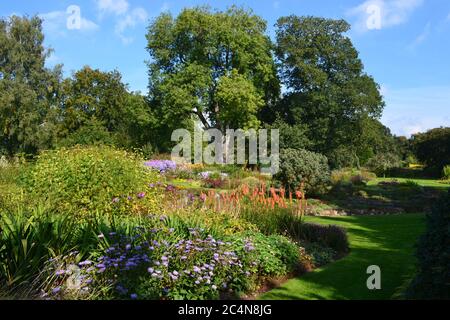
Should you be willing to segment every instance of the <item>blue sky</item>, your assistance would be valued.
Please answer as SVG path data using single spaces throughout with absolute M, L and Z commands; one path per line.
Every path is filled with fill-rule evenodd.
M 273 36 L 273 27 L 278 17 L 291 14 L 320 16 L 332 18 L 344 18 L 353 25 L 349 35 L 359 52 L 367 73 L 371 74 L 380 85 L 387 104 L 382 120 L 396 135 L 407 135 L 439 126 L 450 126 L 450 1 L 446 0 L 249 0 L 218 0 L 214 1 L 196 0 L 182 1 L 160 0 L 50 0 L 42 1 L 20 0 L 2 0 L 0 6 L 0 16 L 38 14 L 45 19 L 44 29 L 46 45 L 56 50 L 47 64 L 63 63 L 66 76 L 85 65 L 104 70 L 118 69 L 131 90 L 147 91 L 147 69 L 144 61 L 149 59 L 145 46 L 146 27 L 150 20 L 167 10 L 175 14 L 185 7 L 207 4 L 214 8 L 223 9 L 233 4 L 251 8 L 268 22 L 268 33 Z M 74 5 L 80 9 L 81 23 L 75 28 L 67 28 L 68 8 Z

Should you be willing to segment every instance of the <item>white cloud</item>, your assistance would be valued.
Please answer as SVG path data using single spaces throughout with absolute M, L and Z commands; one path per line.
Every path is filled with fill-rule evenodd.
M 368 24 L 368 20 L 371 16 L 372 12 L 368 13 L 368 8 L 378 8 L 380 13 L 380 29 L 387 28 L 402 24 L 408 21 L 409 18 L 414 11 L 416 9 L 422 5 L 423 0 L 366 0 L 365 2 L 347 11 L 347 15 L 351 17 L 356 17 L 356 21 L 354 24 L 354 29 L 360 32 L 364 32 L 369 30 Z
M 128 29 L 136 27 L 138 24 L 143 23 L 148 19 L 148 15 L 145 9 L 139 7 L 132 9 L 130 5 L 127 0 L 97 0 L 97 8 L 99 12 L 100 18 L 105 14 L 111 14 L 115 15 L 116 22 L 114 30 L 115 34 L 121 39 L 124 44 L 129 44 L 133 42 L 134 38 L 126 35 Z
M 129 9 L 129 3 L 125 0 L 97 0 L 97 7 L 101 14 L 102 13 L 112 13 L 117 15 L 121 15 L 126 13 Z
M 146 21 L 148 17 L 146 10 L 142 8 L 135 8 L 129 13 L 120 18 L 117 22 L 115 28 L 115 32 L 121 39 L 124 44 L 128 44 L 135 40 L 131 37 L 126 37 L 125 33 L 128 28 L 133 28 L 137 25 Z
M 67 27 L 67 20 L 70 16 L 64 11 L 54 11 L 38 15 L 43 21 L 43 27 L 45 35 L 58 36 L 65 36 L 69 30 Z M 100 27 L 95 23 L 85 18 L 84 19 L 81 13 L 81 23 L 79 29 L 70 29 L 77 31 L 93 31 L 98 29 Z
M 450 109 L 450 87 L 446 86 L 437 86 L 433 87 L 424 87 L 397 89 L 390 88 L 385 93 L 386 107 L 381 121 L 390 128 L 395 134 L 408 136 L 418 132 L 423 132 L 436 127 L 445 126 L 450 126 L 450 118 L 448 110 Z

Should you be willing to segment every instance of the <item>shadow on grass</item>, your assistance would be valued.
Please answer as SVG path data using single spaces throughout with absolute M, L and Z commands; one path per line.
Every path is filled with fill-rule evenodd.
M 346 228 L 349 236 L 351 251 L 349 255 L 340 260 L 295 279 L 290 280 L 281 286 L 261 296 L 260 299 L 391 299 L 403 285 L 407 279 L 411 277 L 415 268 L 414 248 L 417 239 L 424 229 L 424 216 L 419 214 L 408 214 L 408 215 L 369 217 L 365 216 L 355 217 L 347 217 L 307 218 L 309 222 L 340 225 Z M 369 276 L 366 271 L 369 265 L 378 265 L 381 269 L 381 290 L 367 290 L 366 281 Z

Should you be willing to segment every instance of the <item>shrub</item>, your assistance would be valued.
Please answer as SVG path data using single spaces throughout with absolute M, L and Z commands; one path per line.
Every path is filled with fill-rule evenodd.
M 274 178 L 282 183 L 283 185 L 291 190 L 298 190 L 303 184 L 306 192 L 315 193 L 319 193 L 324 191 L 329 181 L 330 173 L 326 156 L 301 149 L 282 149 L 280 152 L 280 166 L 279 171 Z
M 418 272 L 416 277 L 412 282 L 406 293 L 407 298 L 412 299 L 450 299 L 450 250 L 450 191 L 445 195 L 433 206 L 431 213 L 427 215 L 427 228 L 425 234 L 420 238 L 416 254 L 418 261 Z
M 348 169 L 333 170 L 331 174 L 331 181 L 333 185 L 351 183 L 357 185 L 365 184 L 368 182 L 377 178 L 376 174 L 366 170 L 356 170 L 346 168 Z
M 301 226 L 300 240 L 307 241 L 313 243 L 318 243 L 322 245 L 333 249 L 339 253 L 343 253 L 348 252 L 349 248 L 349 244 L 347 234 L 345 229 L 341 227 L 334 225 L 324 225 L 308 223 L 303 223 Z
M 133 154 L 103 146 L 97 147 L 78 147 L 45 152 L 40 155 L 37 161 L 24 176 L 22 181 L 32 197 L 49 200 L 57 211 L 82 214 L 88 212 L 109 212 L 120 204 L 125 204 L 128 197 L 132 198 L 136 197 L 141 198 L 145 195 L 149 206 L 156 206 L 157 202 L 154 198 L 156 190 L 148 187 L 149 183 L 158 181 L 158 174 L 147 169 L 143 165 L 143 161 Z
M 450 165 L 448 165 L 444 167 L 443 170 L 443 179 L 446 180 L 450 180 Z
M 382 153 L 378 154 L 367 162 L 366 167 L 370 170 L 374 172 L 378 175 L 385 175 L 388 171 L 401 166 L 401 162 L 398 156 L 392 153 L 385 153 L 381 154 Z
M 255 232 L 236 235 L 233 240 L 235 251 L 238 255 L 243 257 L 248 264 L 253 266 L 251 269 L 259 275 L 266 276 L 277 276 L 284 275 L 295 270 L 298 267 L 300 259 L 300 251 L 296 244 L 284 236 L 278 235 L 264 236 L 263 234 Z
M 336 251 L 331 248 L 322 246 L 322 245 L 315 243 L 306 243 L 305 245 L 305 249 L 308 255 L 309 254 L 312 258 L 312 262 L 315 268 L 316 267 L 320 267 L 329 263 L 333 261 L 336 255 Z

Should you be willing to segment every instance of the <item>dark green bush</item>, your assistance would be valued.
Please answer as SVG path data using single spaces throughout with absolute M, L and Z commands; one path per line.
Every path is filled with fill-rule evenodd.
M 425 234 L 421 237 L 419 241 L 416 255 L 418 259 L 418 272 L 416 277 L 412 282 L 406 293 L 407 298 L 412 299 L 450 299 L 450 191 L 445 195 L 434 205 L 431 213 L 427 215 L 427 229 Z
M 307 241 L 313 243 L 318 243 L 322 245 L 333 249 L 339 253 L 344 253 L 348 252 L 349 248 L 349 244 L 346 230 L 344 228 L 334 225 L 324 225 L 308 223 L 303 223 L 301 226 L 300 240 Z
M 280 154 L 280 166 L 279 171 L 274 178 L 283 184 L 287 188 L 291 190 L 296 190 L 300 188 L 303 182 L 306 193 L 307 192 L 314 193 L 320 193 L 324 191 L 330 179 L 330 172 L 327 158 L 323 155 L 302 149 L 281 149 Z

